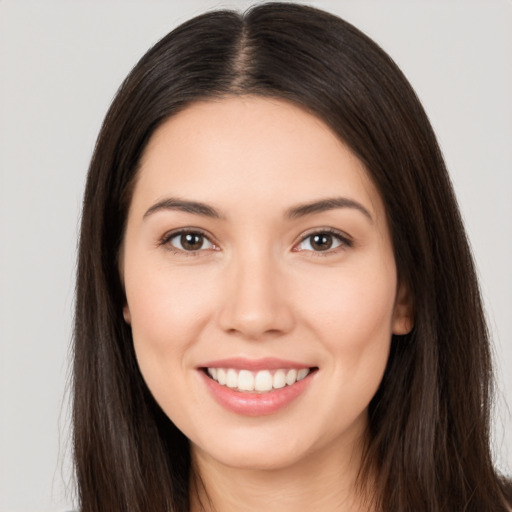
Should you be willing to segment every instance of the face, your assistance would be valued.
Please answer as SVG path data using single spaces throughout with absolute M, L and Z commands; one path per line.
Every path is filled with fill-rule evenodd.
M 346 453 L 362 438 L 367 422 L 367 406 L 379 386 L 387 361 L 392 333 L 403 334 L 411 328 L 407 293 L 398 284 L 394 257 L 383 204 L 363 165 L 321 120 L 292 105 L 279 100 L 239 97 L 195 104 L 162 124 L 145 149 L 129 212 L 121 256 L 121 272 L 126 291 L 125 320 L 131 325 L 137 360 L 147 385 L 166 414 L 190 440 L 194 455 L 233 467 L 258 468 L 284 468 L 323 453 Z

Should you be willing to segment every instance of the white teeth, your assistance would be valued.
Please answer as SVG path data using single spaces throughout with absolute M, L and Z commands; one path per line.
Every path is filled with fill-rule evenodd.
M 274 375 L 273 378 L 272 388 L 278 389 L 283 388 L 286 384 L 286 376 L 284 370 L 277 370 Z
M 245 370 L 241 370 L 238 376 L 238 389 L 244 391 L 253 391 L 255 388 L 255 379 L 253 375 L 250 371 Z
M 297 379 L 297 370 L 293 369 L 291 370 L 289 370 L 286 375 L 286 382 L 288 385 L 292 385 Z
M 238 373 L 233 369 L 229 369 L 227 370 L 226 381 L 226 385 L 231 388 L 237 388 L 238 386 Z
M 303 379 L 308 375 L 309 371 L 309 369 L 300 369 L 297 374 L 297 381 L 299 381 Z
M 257 372 L 255 379 L 255 385 L 254 389 L 261 392 L 266 391 L 271 391 L 273 384 L 273 380 L 272 376 L 270 372 L 266 370 Z
M 226 384 L 226 372 L 224 369 L 220 368 L 218 369 L 216 369 L 217 378 L 215 379 L 216 378 L 212 376 L 219 384 L 224 385 Z
M 262 370 L 255 372 L 247 370 L 239 370 L 231 368 L 207 368 L 207 372 L 209 376 L 220 384 L 239 391 L 252 392 L 267 392 L 273 389 L 281 389 L 287 385 L 290 386 L 303 379 L 310 373 L 310 369 L 306 368 L 299 369 L 295 369 Z

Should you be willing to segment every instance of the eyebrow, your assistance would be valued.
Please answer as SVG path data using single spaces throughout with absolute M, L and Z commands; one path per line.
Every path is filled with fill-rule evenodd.
M 285 218 L 294 219 L 339 208 L 351 208 L 361 212 L 373 223 L 373 219 L 369 211 L 360 203 L 352 199 L 341 197 L 335 197 L 311 202 L 292 207 L 285 212 Z M 224 219 L 225 217 L 218 211 L 214 208 L 204 203 L 176 198 L 166 198 L 152 205 L 145 213 L 143 217 L 146 218 L 156 212 L 163 210 L 175 210 L 216 219 Z
M 212 207 L 203 203 L 175 198 L 166 198 L 156 203 L 145 212 L 144 217 L 145 218 L 158 211 L 165 210 L 176 210 L 194 214 L 217 219 L 222 219 L 223 217 L 219 212 Z
M 343 197 L 337 197 L 316 201 L 315 201 L 290 208 L 285 215 L 286 218 L 292 219 L 340 208 L 349 208 L 357 210 L 363 214 L 373 223 L 373 219 L 369 211 L 360 203 L 351 199 Z

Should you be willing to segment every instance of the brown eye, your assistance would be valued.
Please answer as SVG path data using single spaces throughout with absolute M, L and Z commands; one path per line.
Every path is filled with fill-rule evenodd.
M 327 250 L 331 248 L 333 244 L 333 238 L 331 234 L 323 233 L 319 234 L 311 235 L 311 246 L 314 250 L 318 251 L 322 251 Z
M 351 245 L 350 241 L 337 233 L 325 232 L 318 232 L 309 235 L 302 239 L 302 241 L 298 244 L 297 249 L 299 251 L 325 252 L 343 246 L 349 246 Z
M 212 249 L 214 247 L 212 243 L 201 233 L 195 232 L 189 231 L 191 232 L 183 232 L 176 234 L 169 238 L 168 243 L 175 248 L 182 251 L 189 252 Z
M 188 233 L 180 235 L 180 242 L 183 249 L 188 250 L 198 250 L 202 248 L 203 242 L 203 236 L 195 233 Z

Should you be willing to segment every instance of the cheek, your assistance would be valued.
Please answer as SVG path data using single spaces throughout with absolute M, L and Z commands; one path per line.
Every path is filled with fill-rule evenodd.
M 396 280 L 394 268 L 370 266 L 368 269 L 350 268 L 345 271 L 332 272 L 328 280 L 310 273 L 308 282 L 303 282 L 301 294 L 302 312 L 311 324 L 315 324 L 327 333 L 332 333 L 328 336 L 338 347 L 341 342 L 345 341 L 348 347 L 353 344 L 354 348 L 366 342 L 371 343 L 375 336 L 391 334 L 396 288 Z
M 314 330 L 323 346 L 331 356 L 331 370 L 334 374 L 336 381 L 350 387 L 356 394 L 361 393 L 371 398 L 379 385 L 387 363 L 392 333 L 393 316 L 396 288 L 396 273 L 393 265 L 376 264 L 351 269 L 329 279 L 317 279 L 315 287 L 312 280 L 307 287 L 308 293 L 303 292 L 302 315 L 310 329 Z
M 138 266 L 125 273 L 130 276 L 125 282 L 127 301 L 131 318 L 132 333 L 136 355 L 142 372 L 145 378 L 162 373 L 162 379 L 168 369 L 184 363 L 183 357 L 198 338 L 212 304 L 211 291 L 200 272 L 192 273 L 158 269 L 151 271 L 144 270 L 144 266 Z

